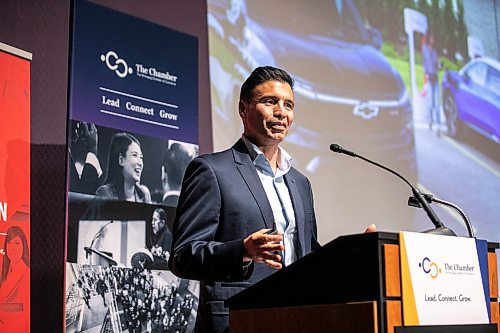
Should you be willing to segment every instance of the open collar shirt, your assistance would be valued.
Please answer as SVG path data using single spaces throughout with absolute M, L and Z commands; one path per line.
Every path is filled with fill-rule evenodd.
M 243 135 L 242 138 L 249 152 L 252 160 L 264 189 L 273 212 L 275 227 L 278 231 L 283 234 L 283 244 L 285 248 L 283 255 L 283 260 L 285 265 L 289 265 L 297 259 L 297 232 L 294 209 L 288 188 L 285 182 L 284 176 L 291 169 L 291 157 L 283 148 L 279 147 L 278 166 L 275 173 L 270 163 L 260 149 L 247 138 Z

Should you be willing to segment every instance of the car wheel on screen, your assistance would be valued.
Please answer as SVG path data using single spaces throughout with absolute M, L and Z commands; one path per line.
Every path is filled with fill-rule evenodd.
M 447 132 L 449 136 L 454 137 L 459 133 L 460 121 L 458 117 L 458 113 L 454 96 L 449 92 L 445 94 L 443 106 L 446 119 L 447 128 Z

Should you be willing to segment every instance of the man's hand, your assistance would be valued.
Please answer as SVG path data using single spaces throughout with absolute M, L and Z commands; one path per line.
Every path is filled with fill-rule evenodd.
M 281 243 L 284 237 L 280 234 L 267 234 L 265 233 L 271 229 L 262 229 L 246 237 L 243 242 L 245 249 L 245 253 L 243 259 L 244 262 L 254 261 L 264 263 L 269 266 L 278 269 L 282 269 L 282 264 L 280 263 L 281 257 L 280 255 L 275 253 L 277 251 L 283 251 L 284 247 Z
M 367 233 L 376 232 L 377 230 L 376 225 L 374 224 L 370 224 L 365 231 L 365 233 Z

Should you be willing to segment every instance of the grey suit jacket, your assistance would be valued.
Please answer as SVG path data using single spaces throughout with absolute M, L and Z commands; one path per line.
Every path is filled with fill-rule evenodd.
M 196 327 L 196 332 L 227 332 L 229 323 L 228 318 L 228 309 L 224 307 L 223 301 L 276 271 L 262 263 L 254 263 L 244 269 L 242 262 L 244 251 L 243 240 L 250 234 L 263 228 L 272 228 L 274 220 L 270 204 L 247 149 L 241 139 L 231 148 L 222 152 L 197 157 L 188 165 L 184 178 L 173 229 L 173 242 L 169 265 L 174 274 L 183 278 L 200 280 L 200 295 Z M 308 179 L 292 167 L 285 177 L 292 201 L 298 230 L 299 250 L 300 257 L 319 247 L 311 186 Z

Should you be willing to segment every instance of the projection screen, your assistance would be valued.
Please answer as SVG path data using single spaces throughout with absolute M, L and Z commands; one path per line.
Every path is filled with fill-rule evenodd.
M 271 65 L 286 69 L 295 79 L 295 122 L 283 146 L 293 157 L 294 166 L 310 178 L 313 185 L 320 243 L 324 244 L 340 235 L 363 232 L 368 224 L 375 223 L 380 231 L 421 231 L 434 228 L 424 212 L 406 204 L 412 189 L 399 178 L 359 159 L 330 152 L 329 145 L 335 143 L 395 170 L 424 192 L 457 205 L 465 211 L 474 227 L 477 237 L 498 242 L 500 238 L 500 148 L 500 86 L 499 7 L 494 1 L 354 0 L 320 0 L 312 2 L 297 0 L 208 0 L 209 46 L 214 147 L 216 151 L 228 148 L 241 136 L 242 129 L 237 107 L 240 84 L 256 66 Z M 460 215 L 433 203 L 432 206 L 444 224 L 460 235 L 468 235 Z M 436 78 L 423 70 L 429 47 L 436 51 L 439 70 Z M 431 124 L 432 95 L 436 106 L 434 120 Z

